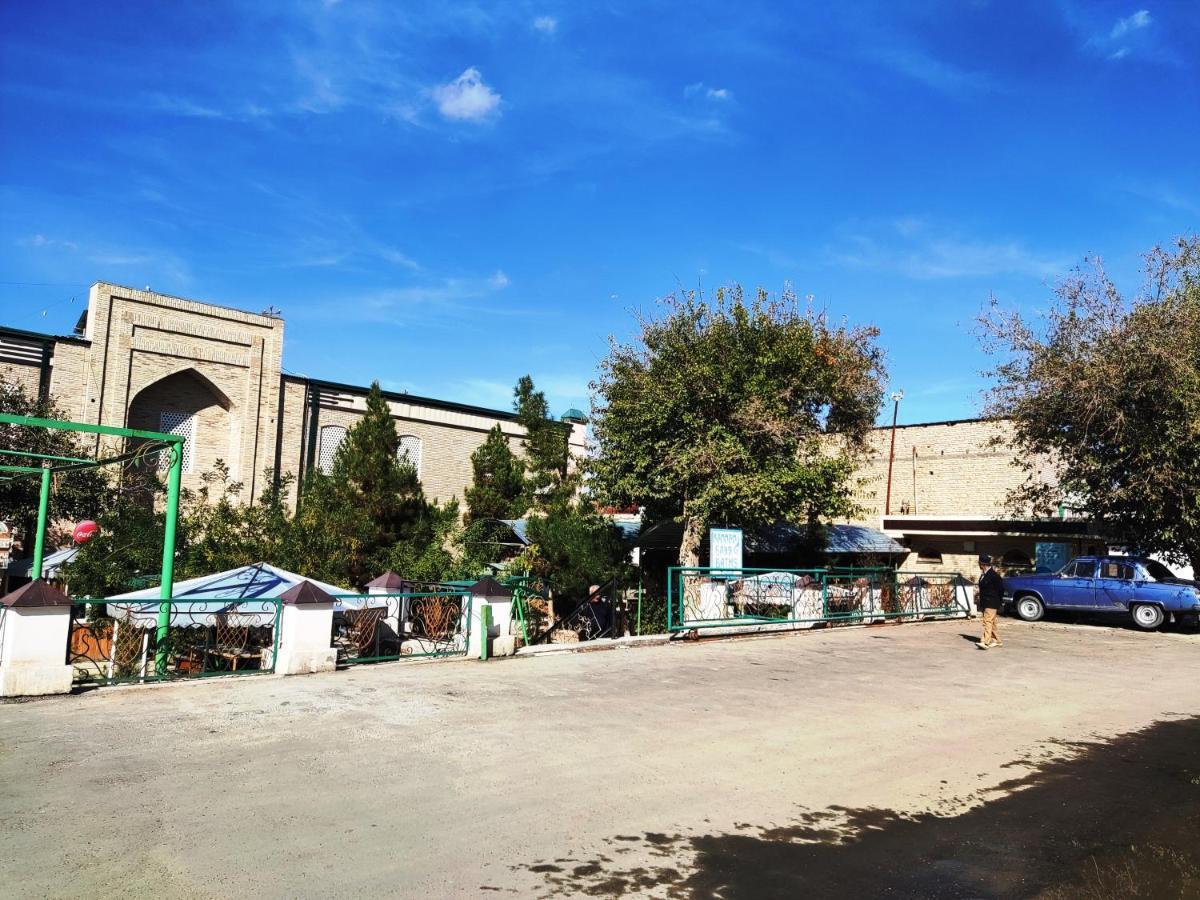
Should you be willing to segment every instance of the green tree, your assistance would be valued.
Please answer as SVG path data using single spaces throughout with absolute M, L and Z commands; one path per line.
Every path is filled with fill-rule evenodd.
M 287 550 L 292 525 L 287 506 L 287 496 L 293 479 L 289 473 L 276 480 L 272 469 L 263 472 L 267 491 L 254 502 L 244 502 L 241 497 L 245 485 L 231 479 L 227 464 L 217 459 L 213 471 L 202 474 L 202 486 L 195 496 L 188 495 L 182 509 L 181 523 L 190 539 L 178 567 L 183 578 L 204 575 L 262 561 L 280 564 Z
M 629 568 L 626 562 L 628 551 L 622 540 L 620 530 L 598 513 L 586 497 L 553 505 L 543 514 L 529 518 L 527 535 L 531 544 L 520 558 L 520 567 L 552 584 L 556 592 L 568 597 L 583 598 L 591 584 L 604 584 L 614 577 L 626 575 Z
M 486 441 L 471 456 L 473 475 L 472 484 L 465 489 L 467 509 L 465 520 L 469 524 L 480 520 L 518 518 L 526 512 L 527 498 L 523 464 L 511 450 L 508 439 L 498 424 L 489 431 Z
M 1011 445 L 1028 478 L 1009 498 L 1013 508 L 1046 513 L 1064 497 L 1109 535 L 1145 552 L 1157 552 L 1200 571 L 1200 237 L 1179 238 L 1172 250 L 1155 249 L 1146 255 L 1145 279 L 1137 295 L 1125 297 L 1096 260 L 1067 278 L 1059 287 L 1041 322 L 994 304 L 980 316 L 980 337 L 985 349 L 997 357 L 986 413 L 1012 421 Z
M 514 389 L 514 403 L 518 424 L 525 429 L 526 435 L 522 441 L 525 458 L 524 463 L 528 473 L 527 482 L 531 505 L 541 505 L 549 495 L 558 491 L 562 486 L 568 470 L 568 446 L 569 428 L 551 418 L 544 392 L 536 390 L 531 377 L 526 375 L 520 378 Z
M 156 497 L 161 500 L 163 490 L 161 484 L 136 475 L 134 489 L 114 491 L 111 501 L 96 517 L 99 532 L 84 545 L 64 569 L 64 578 L 71 596 L 103 597 L 139 587 L 158 585 L 161 573 L 165 518 L 163 504 L 153 502 Z M 181 516 L 176 533 L 177 561 L 187 556 L 189 542 L 186 516 Z M 178 581 L 188 576 L 183 570 L 176 573 Z M 147 489 L 152 502 L 147 502 Z
M 70 520 L 98 517 L 111 503 L 113 495 L 110 476 L 101 468 L 81 468 L 54 474 L 50 510 L 52 520 Z M 79 437 L 71 432 L 0 423 L 0 448 L 61 456 L 90 457 L 93 449 L 81 445 Z M 35 474 L 0 482 L 0 518 L 20 530 L 28 554 L 32 551 L 32 535 L 36 526 L 41 478 Z M 0 412 L 43 418 L 60 419 L 66 418 L 52 400 L 42 400 L 29 396 L 19 384 L 0 381 Z M 40 461 L 27 457 L 3 456 L 3 463 L 37 467 Z
M 761 290 L 749 302 L 737 286 L 718 291 L 711 302 L 695 291 L 665 298 L 662 319 L 640 318 L 640 337 L 630 345 L 613 342 L 596 384 L 592 423 L 597 448 L 590 486 L 604 502 L 645 505 L 650 518 L 676 517 L 685 525 L 679 560 L 682 565 L 698 565 L 700 541 L 709 524 L 730 523 L 748 527 L 785 520 L 815 528 L 821 520 L 853 511 L 851 473 L 882 400 L 883 354 L 876 344 L 877 328 L 831 324 L 826 314 L 802 309 L 790 289 L 774 300 Z
M 336 454 L 330 476 L 315 471 L 305 482 L 291 547 L 298 563 L 329 573 L 341 573 L 341 579 L 358 588 L 385 569 L 395 545 L 404 542 L 424 546 L 433 538 L 436 523 L 414 467 L 398 457 L 399 438 L 387 403 L 377 381 L 368 392 L 365 414 L 348 431 Z M 311 558 L 314 551 L 326 556 L 318 561 Z

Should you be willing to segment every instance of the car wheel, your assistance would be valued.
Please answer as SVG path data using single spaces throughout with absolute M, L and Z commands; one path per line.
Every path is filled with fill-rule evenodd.
M 1044 607 L 1041 601 L 1037 597 L 1027 595 L 1017 598 L 1015 605 L 1015 610 L 1018 617 L 1023 620 L 1029 622 L 1039 621 L 1044 616 Z
M 1132 609 L 1132 615 L 1134 623 L 1143 630 L 1154 630 L 1160 627 L 1164 620 L 1164 614 L 1161 608 L 1152 604 L 1137 604 Z

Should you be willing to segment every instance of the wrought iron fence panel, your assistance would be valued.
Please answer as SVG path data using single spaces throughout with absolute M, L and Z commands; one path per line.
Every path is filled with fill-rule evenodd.
M 689 631 L 705 628 L 764 625 L 785 625 L 811 627 L 966 615 L 969 609 L 969 582 L 956 573 L 899 572 L 888 569 L 765 569 L 717 570 L 700 567 L 672 567 L 668 572 L 668 630 Z
M 201 600 L 81 601 L 72 608 L 67 655 L 77 684 L 105 684 L 161 681 L 210 676 L 273 673 L 278 650 L 280 603 L 277 599 L 205 598 Z
M 343 608 L 334 613 L 332 644 L 337 650 L 339 664 L 349 665 L 407 658 L 466 655 L 470 627 L 471 599 L 469 592 L 448 589 L 404 593 L 365 595 L 337 595 L 338 604 Z

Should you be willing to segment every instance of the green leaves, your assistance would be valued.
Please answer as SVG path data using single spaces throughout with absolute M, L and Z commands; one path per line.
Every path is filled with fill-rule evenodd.
M 1046 513 L 1065 496 L 1109 536 L 1142 550 L 1200 564 L 1200 238 L 1179 239 L 1172 250 L 1155 249 L 1146 255 L 1145 282 L 1137 296 L 1125 298 L 1097 261 L 1063 281 L 1042 323 L 1027 322 L 1018 314 L 991 308 L 980 319 L 981 340 L 998 356 L 987 412 L 1012 419 L 1014 447 L 1028 479 L 1009 499 L 1014 508 Z
M 491 429 L 485 442 L 471 455 L 473 482 L 464 492 L 468 510 L 466 518 L 468 523 L 490 518 L 497 519 L 518 518 L 526 512 L 529 500 L 523 464 L 511 450 L 508 439 L 498 423 Z
M 774 299 L 762 291 L 750 302 L 739 287 L 719 291 L 711 302 L 693 291 L 667 298 L 662 320 L 642 319 L 640 340 L 630 345 L 612 344 L 599 378 L 592 425 L 597 445 L 590 486 L 609 503 L 646 505 L 651 518 L 686 517 L 693 533 L 715 520 L 750 526 L 784 520 L 806 523 L 850 511 L 849 477 L 853 455 L 860 447 L 882 401 L 883 357 L 874 327 L 832 326 L 825 314 L 801 307 L 790 290 Z M 842 435 L 841 451 L 824 450 L 817 437 L 835 431 Z

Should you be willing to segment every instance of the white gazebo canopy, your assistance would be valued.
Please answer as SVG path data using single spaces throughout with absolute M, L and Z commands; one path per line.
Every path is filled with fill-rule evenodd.
M 270 625 L 274 620 L 274 606 L 255 601 L 276 600 L 292 587 L 306 580 L 336 598 L 335 610 L 359 609 L 368 606 L 386 606 L 386 599 L 354 595 L 349 589 L 329 584 L 278 568 L 263 561 L 218 573 L 177 582 L 173 585 L 172 600 L 188 602 L 178 604 L 173 618 L 186 620 L 188 624 L 215 624 L 219 616 L 236 616 L 242 625 Z M 110 596 L 106 600 L 108 615 L 139 627 L 150 627 L 156 623 L 161 602 L 159 586 Z

